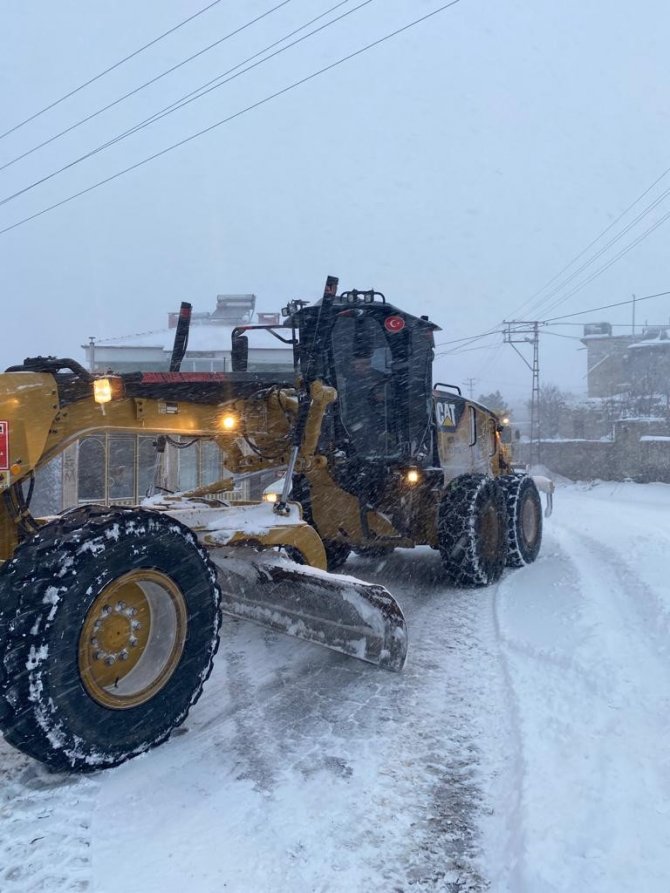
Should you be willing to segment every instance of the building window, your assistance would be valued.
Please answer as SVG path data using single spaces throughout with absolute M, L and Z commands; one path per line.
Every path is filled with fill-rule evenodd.
M 193 357 L 186 356 L 182 362 L 181 367 L 181 371 L 186 372 L 223 372 L 227 371 L 227 364 L 225 356 Z

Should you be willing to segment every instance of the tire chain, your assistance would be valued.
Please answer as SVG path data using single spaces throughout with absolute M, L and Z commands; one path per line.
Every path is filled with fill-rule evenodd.
M 86 505 L 72 510 L 45 525 L 35 534 L 20 544 L 14 555 L 0 570 L 0 724 L 8 724 L 15 713 L 15 675 L 26 670 L 17 665 L 27 638 L 31 636 L 34 622 L 34 613 L 26 609 L 34 597 L 35 583 L 55 584 L 51 569 L 45 576 L 40 576 L 40 570 L 48 563 L 41 561 L 56 550 L 61 549 L 61 567 L 68 567 L 68 558 L 76 553 L 84 537 L 88 537 L 96 528 L 105 529 L 114 517 L 123 522 L 127 516 L 143 510 L 132 507 L 117 506 L 112 509 L 104 506 Z M 213 580 L 219 609 L 221 602 L 221 595 L 216 578 L 216 573 L 205 551 L 191 531 L 185 528 L 185 532 L 205 560 Z M 209 666 L 189 704 L 188 711 L 197 702 L 211 673 L 220 642 L 218 635 Z M 167 740 L 172 729 L 151 745 L 157 746 Z M 181 523 L 170 518 L 170 522 L 183 527 Z M 164 517 L 153 512 L 152 517 Z M 221 621 L 220 612 L 218 631 Z
M 477 474 L 463 474 L 448 485 L 439 508 L 438 523 L 441 556 L 446 570 L 455 585 L 475 586 L 486 585 L 488 581 L 477 556 L 474 536 L 468 537 L 467 544 L 461 542 L 467 533 L 467 525 L 472 524 L 472 509 L 480 488 L 490 483 L 493 479 Z M 448 529 L 458 522 L 460 530 L 456 531 L 457 537 Z M 455 552 L 460 546 L 461 552 L 460 557 L 455 557 Z M 446 545 L 442 545 L 445 538 L 453 541 Z
M 526 475 L 512 474 L 500 476 L 498 480 L 504 494 L 507 510 L 507 541 L 508 545 L 507 566 L 517 568 L 525 566 L 529 563 L 523 555 L 519 546 L 517 534 L 517 525 L 520 502 L 519 495 L 523 482 L 528 479 Z M 541 511 L 540 513 L 540 524 L 541 522 Z

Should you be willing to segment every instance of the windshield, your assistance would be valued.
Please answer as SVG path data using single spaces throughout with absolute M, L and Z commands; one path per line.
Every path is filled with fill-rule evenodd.
M 342 423 L 357 454 L 374 457 L 387 456 L 394 446 L 395 438 L 392 412 L 394 400 L 391 373 L 391 352 L 380 324 L 371 317 L 356 318 L 346 316 L 337 320 L 333 329 L 332 344 L 336 383 Z

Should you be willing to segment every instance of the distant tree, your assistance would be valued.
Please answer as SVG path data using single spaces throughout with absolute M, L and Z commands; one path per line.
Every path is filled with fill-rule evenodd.
M 555 437 L 559 433 L 561 420 L 568 406 L 571 394 L 561 391 L 559 387 L 553 384 L 546 384 L 540 388 L 539 415 L 540 433 L 543 438 Z M 530 413 L 532 403 L 528 402 L 528 408 Z
M 479 395 L 477 401 L 501 416 L 509 416 L 510 411 L 505 399 L 498 390 L 494 392 Z

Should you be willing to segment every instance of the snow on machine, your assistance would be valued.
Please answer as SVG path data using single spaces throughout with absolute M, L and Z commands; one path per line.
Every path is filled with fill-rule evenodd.
M 166 740 L 198 699 L 217 651 L 222 610 L 392 670 L 401 670 L 407 653 L 407 631 L 400 607 L 384 587 L 335 573 L 351 552 L 376 555 L 425 543 L 440 551 L 447 574 L 455 583 L 476 586 L 496 581 L 506 564 L 517 567 L 535 560 L 541 543 L 542 515 L 538 491 L 530 476 L 514 474 L 500 442 L 498 417 L 449 386 L 432 383 L 433 323 L 395 309 L 377 292 L 337 292 L 337 280 L 329 276 L 323 298 L 311 307 L 296 301 L 286 308 L 286 323 L 265 328 L 293 347 L 296 374 L 287 377 L 247 370 L 249 326 L 234 330 L 230 373 L 180 373 L 188 337 L 190 305 L 182 305 L 170 371 L 93 375 L 72 360 L 34 357 L 0 375 L 0 729 L 8 742 L 57 770 L 90 771 L 118 764 Z M 230 504 L 215 496 L 233 486 L 230 478 L 186 494 L 159 494 L 135 507 L 81 506 L 53 518 L 34 518 L 29 509 L 35 471 L 81 437 L 99 431 L 168 437 L 209 438 L 221 448 L 231 475 L 275 468 L 284 475 L 283 489 L 274 503 Z

